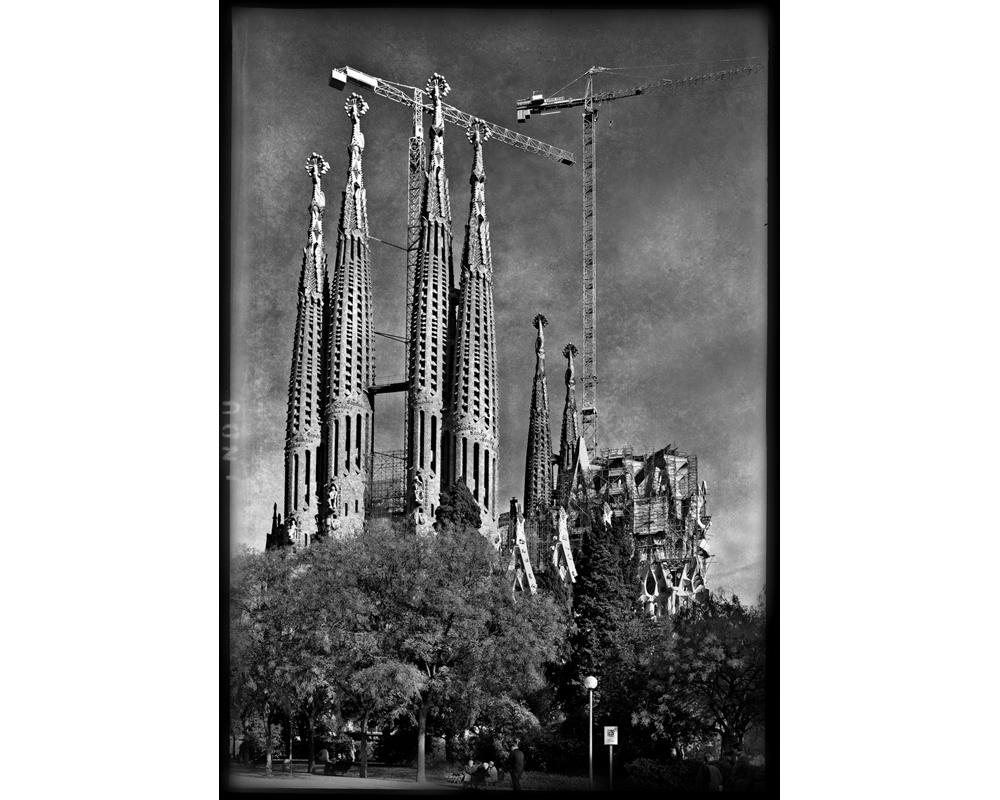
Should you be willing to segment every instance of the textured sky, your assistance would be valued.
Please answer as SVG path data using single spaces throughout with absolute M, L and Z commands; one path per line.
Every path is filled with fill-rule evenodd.
M 432 11 L 247 9 L 234 11 L 232 397 L 239 404 L 232 462 L 232 540 L 262 549 L 275 502 L 282 507 L 283 443 L 298 277 L 308 229 L 311 184 L 303 165 L 313 150 L 327 158 L 325 234 L 330 263 L 347 167 L 350 122 L 342 107 L 349 91 L 360 91 L 371 106 L 361 125 L 366 139 L 363 166 L 372 236 L 405 245 L 407 144 L 413 116 L 408 108 L 351 85 L 341 92 L 327 86 L 331 69 L 348 65 L 375 76 L 422 88 L 434 71 L 444 75 L 453 89 L 446 102 L 466 112 L 574 153 L 572 168 L 496 141 L 485 144 L 486 200 L 492 240 L 500 386 L 500 498 L 522 497 L 534 354 L 533 316 L 545 314 L 550 407 L 556 449 L 564 397 L 562 346 L 573 341 L 582 354 L 582 126 L 579 108 L 517 124 L 514 102 L 531 94 L 582 96 L 584 81 L 559 91 L 593 66 L 624 68 L 595 76 L 595 91 L 622 89 L 661 77 L 678 78 L 735 66 L 721 60 L 752 56 L 768 60 L 767 18 L 752 11 Z M 597 351 L 599 448 L 628 446 L 638 453 L 672 444 L 699 457 L 699 477 L 708 481 L 714 558 L 707 583 L 753 601 L 765 580 L 767 251 L 767 78 L 754 76 L 685 92 L 625 98 L 602 106 L 597 125 Z M 404 252 L 372 241 L 375 330 L 402 335 L 405 291 Z M 456 278 L 468 212 L 472 149 L 460 128 L 448 124 L 444 153 L 452 200 Z M 376 450 L 402 450 L 402 395 L 381 395 L 376 402 Z M 377 336 L 379 382 L 403 376 L 403 346 Z

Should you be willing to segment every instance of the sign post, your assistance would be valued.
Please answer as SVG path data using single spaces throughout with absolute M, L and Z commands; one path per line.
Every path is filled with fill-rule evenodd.
M 604 726 L 604 743 L 609 746 L 609 790 L 613 790 L 613 746 L 618 744 L 618 726 Z

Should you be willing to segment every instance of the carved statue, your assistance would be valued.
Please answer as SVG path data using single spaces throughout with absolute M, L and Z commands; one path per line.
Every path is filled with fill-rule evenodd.
M 612 514 L 613 516 L 612 508 L 608 502 L 604 502 L 602 510 L 602 522 L 605 529 L 609 529 L 612 524 Z
M 417 469 L 414 474 L 413 495 L 413 517 L 415 524 L 419 527 L 427 526 L 429 518 L 426 507 L 427 487 L 427 481 L 423 470 Z
M 327 508 L 329 516 L 333 518 L 339 517 L 340 513 L 339 511 L 341 499 L 341 490 L 335 477 L 329 481 L 327 495 Z
M 297 522 L 294 516 L 289 518 L 286 531 L 288 540 L 297 545 L 298 529 Z

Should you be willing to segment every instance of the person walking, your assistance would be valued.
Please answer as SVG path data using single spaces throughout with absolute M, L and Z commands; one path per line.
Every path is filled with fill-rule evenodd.
M 722 791 L 722 776 L 718 767 L 713 764 L 713 758 L 711 752 L 706 752 L 703 757 L 703 762 L 696 777 L 696 791 L 705 791 L 718 792 Z
M 515 739 L 514 747 L 510 753 L 508 761 L 508 769 L 511 775 L 512 787 L 514 791 L 521 791 L 522 787 L 521 783 L 524 770 L 524 755 L 519 746 L 519 741 Z

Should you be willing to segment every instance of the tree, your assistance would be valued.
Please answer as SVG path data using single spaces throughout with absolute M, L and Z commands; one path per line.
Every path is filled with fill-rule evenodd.
M 705 604 L 682 610 L 675 619 L 676 640 L 673 656 L 661 662 L 652 675 L 655 697 L 649 716 L 657 719 L 661 728 L 671 728 L 682 731 L 692 738 L 700 734 L 721 734 L 724 750 L 740 746 L 751 724 L 764 723 L 766 622 L 763 604 L 753 607 L 743 606 L 736 594 L 729 598 L 714 593 Z
M 440 530 L 446 527 L 454 527 L 460 529 L 470 529 L 478 531 L 482 524 L 480 508 L 472 494 L 465 483 L 464 479 L 460 479 L 442 492 L 439 506 L 436 512 L 436 527 Z
M 415 536 L 400 525 L 370 525 L 358 538 L 364 562 L 358 567 L 357 582 L 383 658 L 414 667 L 421 675 L 420 690 L 413 704 L 417 725 L 417 781 L 425 781 L 425 752 L 429 718 L 451 708 L 459 710 L 458 698 L 491 697 L 534 689 L 543 674 L 543 663 L 554 654 L 560 631 L 554 605 L 546 598 L 513 598 L 510 585 L 496 566 L 495 552 L 467 519 L 464 525 L 447 515 L 436 536 Z M 478 708 L 465 708 L 464 719 L 477 714 Z
M 402 715 L 414 700 L 418 698 L 425 682 L 422 674 L 412 664 L 404 664 L 397 661 L 383 661 L 358 670 L 351 675 L 345 687 L 347 699 L 343 707 L 344 714 L 359 719 L 361 728 L 360 777 L 367 777 L 367 752 L 369 723 L 392 719 Z
M 285 551 L 254 552 L 244 549 L 236 554 L 232 563 L 230 593 L 230 620 L 231 640 L 230 663 L 230 695 L 236 715 L 247 720 L 250 710 L 259 712 L 265 723 L 266 772 L 271 775 L 273 745 L 272 729 L 276 713 L 281 710 L 289 711 L 295 704 L 295 692 L 287 670 L 290 663 L 289 643 L 293 635 L 294 625 L 288 616 L 290 605 L 286 602 L 290 572 L 287 561 L 292 555 Z
M 634 576 L 637 568 L 628 531 L 622 520 L 616 520 L 606 530 L 598 518 L 584 537 L 578 576 L 573 592 L 573 611 L 576 627 L 571 640 L 572 654 L 561 677 L 560 698 L 567 709 L 577 707 L 584 676 L 595 675 L 602 684 L 605 663 L 616 646 L 617 633 L 635 617 Z

